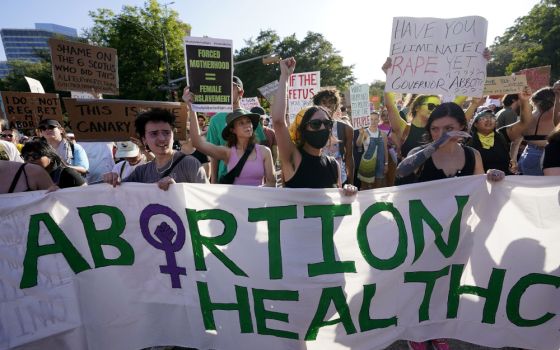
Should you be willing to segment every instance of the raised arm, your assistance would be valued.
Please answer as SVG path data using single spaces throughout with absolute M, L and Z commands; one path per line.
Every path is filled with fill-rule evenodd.
M 192 106 L 193 95 L 187 86 L 184 91 L 183 98 L 187 105 L 189 119 L 190 125 L 190 134 L 192 141 L 193 146 L 201 152 L 213 158 L 227 162 L 229 158 L 229 148 L 222 146 L 218 146 L 211 143 L 207 141 L 202 135 L 199 127 L 196 113 L 193 111 Z
M 476 110 L 483 104 L 486 99 L 484 96 L 482 97 L 473 97 L 471 103 L 468 108 L 465 112 L 465 116 L 467 120 L 467 122 L 470 122 L 476 113 Z M 461 106 L 460 103 L 459 106 Z
M 295 145 L 291 140 L 285 118 L 286 110 L 286 92 L 290 76 L 294 71 L 296 63 L 295 59 L 292 57 L 282 60 L 279 64 L 281 72 L 279 80 L 279 85 L 275 95 L 274 101 L 271 107 L 271 117 L 276 135 L 279 156 L 282 164 L 283 174 L 285 178 L 290 178 L 289 174 L 285 174 L 286 167 L 291 167 L 292 172 L 295 169 L 294 154 L 297 153 L 297 149 Z
M 396 104 L 395 98 L 395 94 L 391 92 L 385 92 L 384 97 L 385 105 L 387 109 L 390 124 L 393 131 L 398 137 L 400 139 L 402 139 L 402 136 L 408 124 L 400 117 L 399 111 Z M 381 68 L 386 75 L 392 65 L 392 61 L 389 56 L 386 61 Z
M 526 86 L 521 93 L 518 94 L 520 105 L 520 119 L 516 122 L 508 126 L 506 130 L 508 135 L 509 139 L 513 141 L 520 138 L 530 124 L 532 119 L 532 110 L 531 106 L 529 102 L 532 92 L 530 88 Z

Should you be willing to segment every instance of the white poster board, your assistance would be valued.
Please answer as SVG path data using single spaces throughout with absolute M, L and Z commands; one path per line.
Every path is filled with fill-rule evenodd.
M 259 91 L 262 95 L 264 97 L 271 103 L 273 102 L 273 98 L 278 88 L 278 84 L 279 84 L 278 80 L 276 80 L 263 86 L 258 88 Z
M 448 19 L 401 17 L 394 17 L 392 26 L 390 54 L 392 61 L 392 66 L 387 73 L 387 81 L 385 90 L 400 93 L 412 93 L 450 95 L 482 96 L 483 89 L 486 78 L 486 68 L 487 60 L 482 56 L 486 46 L 487 22 L 483 17 L 475 16 Z
M 33 78 L 31 78 L 26 76 L 24 77 L 28 84 L 30 89 L 30 92 L 35 93 L 45 93 L 44 89 L 40 81 Z
M 240 100 L 240 106 L 241 108 L 249 111 L 254 107 L 260 107 L 260 103 L 257 97 L 245 97 Z
M 320 91 L 320 71 L 316 71 L 312 72 L 295 73 L 290 76 L 288 90 L 288 110 L 290 122 L 293 122 L 297 113 L 303 108 L 312 104 L 312 100 L 315 94 Z
M 369 84 L 358 84 L 349 87 L 350 94 L 351 108 L 352 124 L 354 129 L 365 127 L 370 125 L 369 124 L 370 104 L 369 99 Z

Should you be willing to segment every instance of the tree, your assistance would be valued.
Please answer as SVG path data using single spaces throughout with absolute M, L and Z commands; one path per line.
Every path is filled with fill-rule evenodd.
M 11 69 L 10 73 L 0 81 L 0 90 L 5 91 L 16 91 L 29 92 L 29 86 L 24 77 L 25 76 L 39 80 L 44 88 L 45 92 L 55 92 L 52 74 L 52 70 L 51 65 L 50 60 L 42 60 L 38 62 L 33 62 L 18 60 L 12 60 L 8 62 Z
M 296 72 L 321 71 L 321 86 L 335 86 L 342 92 L 355 81 L 352 72 L 353 66 L 344 66 L 342 57 L 329 41 L 324 38 L 322 34 L 309 32 L 301 42 L 297 40 L 294 34 L 281 40 L 275 31 L 270 30 L 260 32 L 256 39 L 249 39 L 245 41 L 247 46 L 236 52 L 234 58 L 236 62 L 276 52 L 282 58 L 293 56 L 297 59 Z M 257 96 L 257 88 L 278 79 L 279 75 L 278 65 L 272 65 L 266 66 L 259 60 L 240 64 L 235 66 L 235 74 L 244 81 L 245 96 Z
M 541 0 L 541 2 L 533 7 L 529 14 L 517 19 L 514 26 L 508 28 L 502 36 L 497 38 L 491 48 L 494 56 L 488 67 L 488 72 L 490 76 L 508 75 L 522 69 L 548 65 L 552 66 L 551 78 L 553 82 L 560 77 L 560 0 Z
M 120 95 L 114 98 L 142 100 L 163 100 L 167 98 L 168 92 L 163 89 L 168 84 L 167 73 L 172 78 L 184 75 L 184 57 L 182 44 L 184 36 L 189 35 L 191 29 L 189 25 L 180 21 L 176 11 L 164 9 L 156 0 L 148 0 L 143 8 L 132 6 L 123 6 L 121 14 L 116 14 L 106 8 L 88 12 L 94 22 L 94 26 L 85 32 L 86 38 L 91 42 L 100 46 L 116 48 L 119 61 L 119 75 Z M 164 44 L 168 53 L 169 73 L 166 69 L 166 63 L 164 51 Z

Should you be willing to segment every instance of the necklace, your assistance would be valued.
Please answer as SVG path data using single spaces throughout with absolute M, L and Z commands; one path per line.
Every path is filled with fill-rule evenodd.
M 159 175 L 160 173 L 160 175 L 164 173 L 171 168 L 171 167 L 173 163 L 174 153 L 173 151 L 171 158 L 169 162 L 169 164 L 165 169 L 161 169 L 161 170 L 157 168 L 157 166 L 156 165 L 156 170 Z

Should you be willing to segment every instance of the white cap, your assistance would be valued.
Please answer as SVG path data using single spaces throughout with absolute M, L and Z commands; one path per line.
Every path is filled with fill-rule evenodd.
M 130 158 L 138 156 L 139 152 L 139 149 L 137 145 L 130 141 L 124 141 L 122 142 L 117 142 L 117 150 L 115 156 L 117 158 Z

